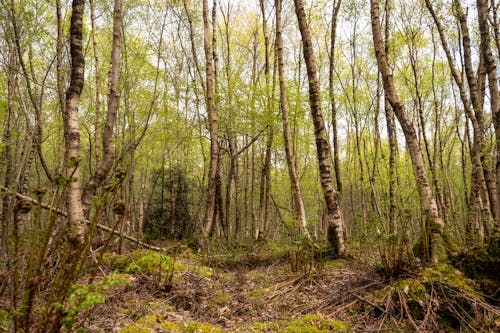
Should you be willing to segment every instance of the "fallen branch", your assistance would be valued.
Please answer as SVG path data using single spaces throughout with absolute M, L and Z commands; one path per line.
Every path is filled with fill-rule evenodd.
M 2 186 L 0 186 L 0 191 L 12 196 L 14 196 L 19 199 L 28 201 L 44 209 L 49 210 L 55 213 L 60 216 L 67 217 L 67 213 L 64 211 L 32 198 L 16 192 L 13 192 Z M 101 224 L 97 224 L 97 228 L 103 231 L 122 237 L 143 247 L 149 249 L 156 251 L 162 252 L 166 251 L 166 249 L 154 246 L 146 243 L 138 239 L 131 236 L 125 234 L 121 235 L 119 231 L 114 230 L 111 228 Z M 91 222 L 88 220 L 83 221 L 90 226 Z

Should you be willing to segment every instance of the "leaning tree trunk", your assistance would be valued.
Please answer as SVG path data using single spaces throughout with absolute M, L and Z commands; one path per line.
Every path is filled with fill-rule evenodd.
M 329 234 L 329 238 L 334 254 L 338 256 L 345 256 L 344 233 L 344 221 L 342 211 L 339 204 L 339 195 L 333 186 L 331 171 L 331 155 L 329 143 L 326 132 L 321 107 L 321 103 L 317 70 L 309 28 L 302 0 L 294 0 L 296 14 L 302 39 L 303 50 L 309 84 L 309 99 L 314 128 L 320 179 L 321 185 L 327 208 L 327 215 Z
M 69 86 L 66 92 L 65 105 L 63 112 L 63 122 L 65 145 L 66 176 L 69 177 L 65 195 L 67 215 L 72 231 L 72 237 L 76 243 L 83 243 L 85 230 L 83 209 L 81 198 L 81 184 L 79 163 L 80 157 L 80 138 L 78 114 L 78 109 L 80 101 L 80 97 L 84 83 L 84 57 L 82 49 L 82 31 L 85 0 L 73 0 L 70 30 L 71 77 Z
M 430 185 L 428 181 L 426 168 L 422 151 L 414 126 L 412 122 L 405 112 L 404 106 L 400 101 L 395 86 L 388 62 L 381 31 L 379 1 L 377 0 L 370 0 L 371 10 L 370 12 L 374 46 L 377 63 L 382 79 L 385 94 L 402 128 L 412 161 L 415 176 L 422 203 L 423 214 L 425 221 L 422 240 L 426 243 L 433 263 L 438 263 L 445 255 L 443 248 L 443 241 L 442 236 L 444 232 L 444 223 L 439 214 L 437 205 Z

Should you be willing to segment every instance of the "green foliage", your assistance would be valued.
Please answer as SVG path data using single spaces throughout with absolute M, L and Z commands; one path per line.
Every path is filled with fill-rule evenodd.
M 139 268 L 140 271 L 145 272 L 152 274 L 160 274 L 169 272 L 173 267 L 173 261 L 169 257 L 159 253 L 153 252 L 143 256 L 142 256 L 137 260 L 129 264 L 125 270 L 127 272 Z
M 77 314 L 96 305 L 105 303 L 106 292 L 115 286 L 129 283 L 128 276 L 114 271 L 111 275 L 103 277 L 101 280 L 90 284 L 76 284 L 72 286 L 69 297 L 65 306 L 65 311 L 66 315 L 63 319 L 63 324 L 68 327 L 71 327 L 76 319 Z
M 169 288 L 173 277 L 174 270 L 176 266 L 172 258 L 163 254 L 154 251 L 146 250 L 137 250 L 130 253 L 121 255 L 111 254 L 105 254 L 103 257 L 103 263 L 121 271 L 132 274 L 145 274 L 153 278 L 155 285 L 164 288 Z
M 4 331 L 7 332 L 11 330 L 12 328 L 12 323 L 10 315 L 8 311 L 4 309 L 0 308 L 0 331 Z

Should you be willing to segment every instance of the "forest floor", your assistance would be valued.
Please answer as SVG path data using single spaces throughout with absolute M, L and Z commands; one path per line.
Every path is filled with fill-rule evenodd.
M 448 266 L 419 275 L 410 273 L 396 280 L 388 280 L 378 273 L 375 266 L 353 260 L 324 260 L 319 263 L 306 256 L 299 260 L 285 257 L 261 256 L 249 253 L 238 256 L 223 255 L 201 258 L 188 249 L 172 256 L 141 250 L 122 255 L 106 254 L 100 275 L 92 283 L 81 281 L 87 287 L 79 299 L 98 299 L 92 306 L 83 307 L 72 329 L 83 329 L 88 332 L 146 333 L 151 332 L 353 332 L 396 331 L 453 331 L 460 328 L 464 331 L 492 332 L 500 326 L 500 309 L 482 299 L 463 275 Z M 439 289 L 451 288 L 446 299 L 453 311 L 443 312 L 440 304 L 445 304 L 443 296 L 438 299 Z M 471 298 L 457 299 L 465 293 Z M 424 292 L 431 281 L 430 293 Z M 465 310 L 456 309 L 458 305 Z M 441 286 L 439 280 L 445 280 Z

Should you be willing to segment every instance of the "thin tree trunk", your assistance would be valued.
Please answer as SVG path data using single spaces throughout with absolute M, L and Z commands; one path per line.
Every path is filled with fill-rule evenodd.
M 206 239 L 211 233 L 213 228 L 216 193 L 216 181 L 219 155 L 218 136 L 217 114 L 215 106 L 214 95 L 214 87 L 213 74 L 210 31 L 210 25 L 208 11 L 208 0 L 204 0 L 203 3 L 204 40 L 204 46 L 206 65 L 205 71 L 206 73 L 206 98 L 210 135 L 210 161 L 208 177 L 207 201 L 203 231 L 203 235 Z M 211 23 L 215 25 L 215 21 Z
M 268 134 L 267 138 L 263 164 L 262 166 L 259 199 L 259 220 L 255 232 L 255 237 L 258 239 L 264 238 L 267 232 L 266 227 L 268 224 L 268 213 L 270 191 L 271 159 L 271 151 L 274 134 L 272 124 L 269 124 Z M 265 63 L 264 68 L 265 90 L 265 113 L 267 114 L 271 113 L 271 94 L 270 59 L 269 34 L 266 17 L 264 1 L 263 0 L 259 0 L 260 7 L 262 18 L 262 27 L 264 39 L 264 57 Z
M 286 87 L 284 71 L 283 49 L 283 45 L 281 25 L 281 17 L 282 5 L 281 0 L 275 0 L 276 26 L 276 44 L 280 93 L 280 104 L 282 117 L 283 133 L 286 157 L 291 187 L 295 217 L 303 234 L 307 239 L 312 240 L 311 236 L 307 228 L 306 214 L 301 192 L 300 184 L 297 173 L 297 167 L 295 163 L 294 153 L 292 149 L 291 138 L 291 132 L 289 124 L 289 120 Z
M 384 107 L 390 152 L 389 161 L 389 230 L 392 235 L 396 232 L 396 198 L 397 176 L 396 163 L 398 150 L 395 117 L 390 104 L 384 93 Z M 389 59 L 390 53 L 390 26 L 391 4 L 391 0 L 386 0 L 385 7 L 385 13 L 384 46 L 387 59 Z M 380 69 L 379 74 L 380 76 Z
M 460 98 L 464 107 L 467 118 L 471 121 L 473 131 L 472 144 L 470 151 L 472 165 L 469 203 L 467 228 L 471 229 L 479 229 L 480 206 L 481 193 L 485 199 L 484 193 L 486 187 L 484 175 L 484 171 L 481 160 L 481 155 L 484 149 L 484 123 L 482 113 L 479 93 L 477 82 L 472 68 L 471 43 L 467 26 L 466 18 L 459 0 L 454 0 L 462 36 L 463 52 L 466 76 L 469 87 L 469 95 L 468 95 L 463 81 L 459 72 L 455 66 L 453 60 L 444 32 L 442 25 L 429 0 L 425 0 L 426 6 L 430 13 L 436 25 L 452 76 L 459 91 Z M 468 232 L 467 237 L 469 242 L 473 242 L 479 230 L 473 232 Z M 486 211 L 483 218 L 488 220 L 492 215 Z M 483 204 L 489 207 L 487 200 L 483 200 Z
M 400 101 L 395 86 L 384 47 L 385 44 L 382 36 L 380 20 L 379 0 L 370 0 L 371 9 L 370 11 L 374 45 L 377 64 L 381 74 L 385 93 L 403 130 L 411 158 L 414 172 L 422 203 L 423 214 L 425 223 L 423 240 L 428 239 L 430 254 L 430 258 L 433 263 L 438 263 L 445 257 L 444 246 L 442 236 L 444 232 L 444 224 L 438 211 L 437 205 L 427 178 L 427 174 L 422 151 L 414 126 L 404 110 L 404 106 Z M 429 233 L 427 236 L 425 232 Z
M 12 137 L 13 115 L 14 73 L 15 56 L 12 50 L 9 54 L 9 58 L 7 66 L 7 111 L 6 118 L 4 122 L 4 131 L 2 135 L 2 142 L 1 155 L 0 153 L 2 163 L 0 171 L 4 170 L 3 177 L 3 184 L 5 188 L 9 188 L 12 184 L 12 169 L 13 165 L 12 156 Z M 10 211 L 11 209 L 11 200 L 9 195 L 5 193 L 1 201 L 1 208 L 0 212 L 1 216 L 1 230 L 0 259 L 5 260 L 4 256 L 7 252 L 9 228 L 11 217 Z
M 500 215 L 500 94 L 498 85 L 497 70 L 496 64 L 491 47 L 491 43 L 490 30 L 488 20 L 488 11 L 489 9 L 487 0 L 477 0 L 478 19 L 479 23 L 481 39 L 480 46 L 485 63 L 486 70 L 488 75 L 488 84 L 490 95 L 490 103 L 491 111 L 494 123 L 496 148 L 496 207 L 497 211 L 496 214 L 497 219 Z M 500 232 L 500 224 L 497 222 L 495 232 Z M 489 225 L 485 225 L 485 229 L 489 230 Z
M 330 35 L 330 43 L 331 43 L 329 59 L 329 94 L 332 116 L 333 156 L 333 160 L 337 190 L 340 193 L 342 193 L 342 186 L 339 156 L 337 118 L 337 107 L 334 90 L 335 55 L 335 50 L 337 26 L 337 19 L 341 4 L 341 0 L 333 1 L 332 8 L 332 19 Z
M 100 64 L 98 55 L 97 50 L 98 49 L 96 37 L 95 19 L 95 5 L 94 0 L 89 0 L 90 7 L 91 23 L 91 31 L 92 49 L 94 58 L 95 76 L 95 130 L 94 139 L 95 145 L 94 149 L 95 161 L 96 166 L 98 166 L 101 160 L 100 138 L 101 116 L 101 91 L 100 68 Z
M 72 237 L 76 243 L 83 243 L 85 230 L 84 217 L 80 189 L 81 191 L 80 166 L 80 136 L 78 114 L 78 110 L 80 102 L 80 97 L 84 84 L 84 57 L 82 47 L 82 37 L 83 17 L 85 0 L 73 0 L 70 30 L 71 75 L 69 86 L 66 93 L 66 104 L 63 116 L 65 147 L 66 177 L 69 177 L 65 195 L 67 215 L 70 224 L 72 228 Z
M 326 133 L 321 107 L 320 92 L 315 58 L 313 52 L 313 48 L 307 20 L 302 0 L 294 0 L 296 14 L 302 39 L 303 51 L 309 83 L 309 99 L 314 128 L 320 179 L 322 189 L 327 208 L 327 215 L 329 227 L 329 238 L 334 255 L 345 256 L 344 233 L 344 221 L 342 211 L 339 204 L 339 195 L 333 186 L 331 171 L 331 155 L 329 143 Z
M 90 211 L 91 198 L 95 193 L 98 187 L 103 183 L 112 167 L 115 159 L 115 148 L 113 142 L 113 135 L 120 99 L 120 89 L 119 85 L 120 81 L 121 59 L 122 21 L 122 0 L 114 0 L 113 27 L 112 49 L 111 62 L 107 108 L 106 122 L 104 126 L 102 138 L 103 152 L 102 160 L 98 165 L 96 171 L 87 183 L 84 188 L 82 196 L 82 201 L 84 213 L 87 217 Z

